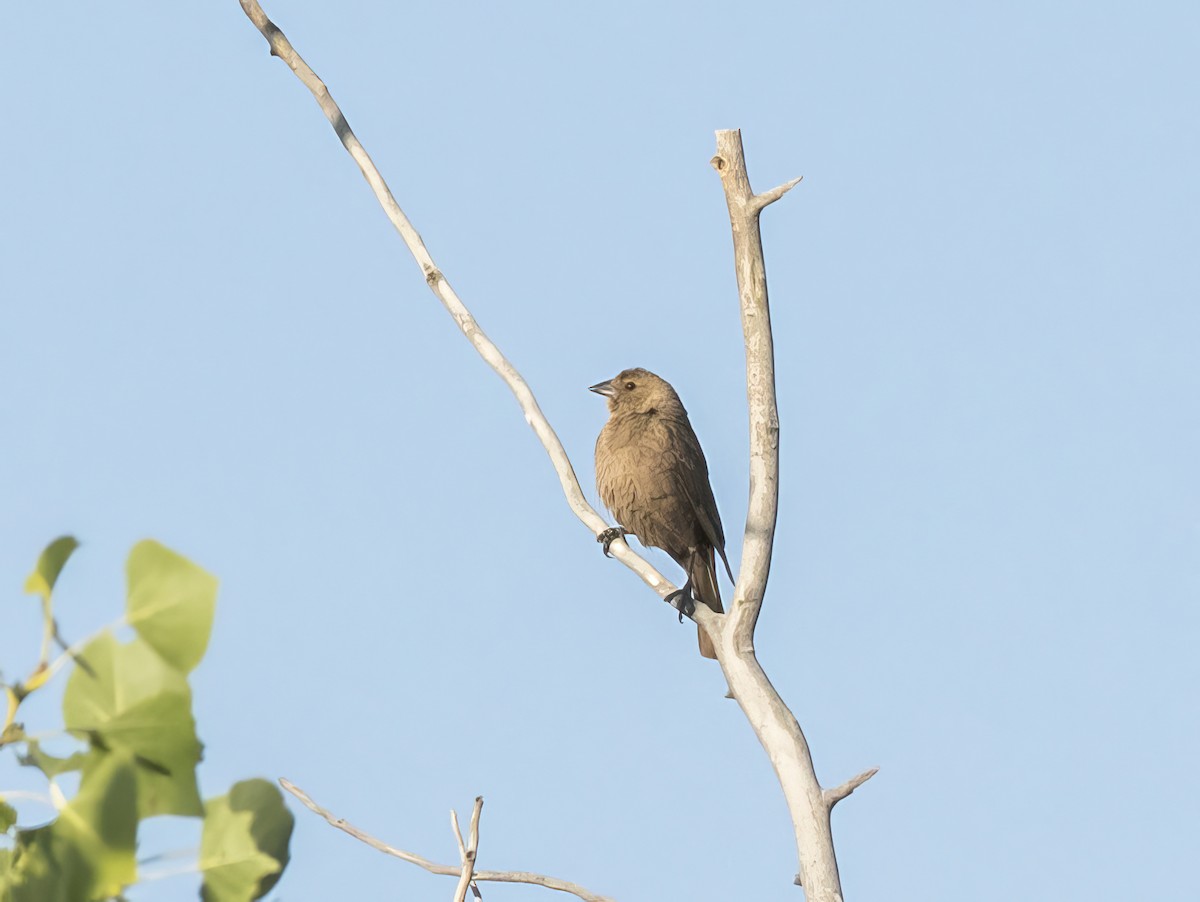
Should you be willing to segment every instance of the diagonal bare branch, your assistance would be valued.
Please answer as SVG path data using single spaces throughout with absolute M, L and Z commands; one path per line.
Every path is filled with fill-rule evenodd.
M 279 57 L 311 92 L 345 148 L 362 172 L 383 209 L 418 264 L 430 288 L 480 355 L 504 381 L 517 399 L 526 420 L 547 452 L 571 509 L 595 537 L 609 525 L 587 501 L 565 450 L 540 408 L 527 382 L 484 332 L 433 260 L 421 237 L 398 204 L 377 168 L 359 141 L 324 83 L 301 57 L 281 30 L 269 19 L 256 0 L 238 0 L 244 12 L 269 43 L 272 55 Z M 676 587 L 620 538 L 610 545 L 611 554 L 633 571 L 662 598 L 674 592 Z M 714 619 L 713 615 L 700 612 L 697 621 Z
M 462 866 L 444 865 L 387 844 L 335 815 L 315 802 L 309 795 L 285 778 L 279 778 L 280 785 L 313 812 L 325 819 L 328 823 L 380 852 L 395 857 L 438 875 L 460 877 L 462 872 Z M 610 898 L 594 893 L 572 882 L 532 872 L 516 871 L 475 871 L 472 878 L 476 881 L 529 884 L 574 895 L 585 902 L 615 902 Z M 482 801 L 477 799 L 477 810 L 481 807 Z

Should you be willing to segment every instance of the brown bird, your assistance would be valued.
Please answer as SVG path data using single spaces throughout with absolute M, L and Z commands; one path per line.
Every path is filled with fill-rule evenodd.
M 715 612 L 723 612 L 715 565 L 715 552 L 719 552 L 731 581 L 735 581 L 724 549 L 724 533 L 710 483 L 705 457 L 678 395 L 669 383 L 643 368 L 626 369 L 611 380 L 591 386 L 590 390 L 606 397 L 610 415 L 597 440 L 595 456 L 597 487 L 601 498 L 620 525 L 597 536 L 607 554 L 610 543 L 620 535 L 635 534 L 643 545 L 662 549 L 684 568 L 687 578 L 680 597 L 680 613 L 690 615 L 697 599 Z M 705 658 L 717 657 L 705 633 L 698 629 L 700 652 Z

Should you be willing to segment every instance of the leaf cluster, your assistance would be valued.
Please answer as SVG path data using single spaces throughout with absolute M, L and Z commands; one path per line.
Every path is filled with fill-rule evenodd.
M 143 821 L 161 814 L 204 819 L 197 868 L 203 875 L 201 897 L 208 902 L 249 902 L 262 897 L 275 885 L 287 863 L 293 820 L 276 785 L 260 779 L 237 782 L 226 795 L 202 801 L 195 774 L 203 749 L 196 732 L 189 676 L 205 655 L 215 612 L 217 579 L 193 562 L 151 539 L 138 543 L 128 556 L 125 622 L 135 636 L 125 643 L 107 628 L 78 648 L 64 642 L 53 614 L 54 584 L 79 542 L 63 536 L 46 547 L 24 588 L 41 599 L 44 626 L 41 659 L 27 680 L 2 686 L 8 703 L 0 744 L 14 746 L 20 764 L 41 770 L 58 813 L 49 823 L 29 828 L 18 826 L 18 811 L 0 794 L 0 902 L 80 902 L 121 897 L 125 887 L 138 881 L 137 842 Z M 68 666 L 70 670 L 62 701 L 63 727 L 81 748 L 64 758 L 50 755 L 16 718 L 23 700 Z M 78 773 L 78 792 L 66 800 L 58 784 L 60 776 Z M 57 661 L 48 660 L 52 642 L 64 649 Z

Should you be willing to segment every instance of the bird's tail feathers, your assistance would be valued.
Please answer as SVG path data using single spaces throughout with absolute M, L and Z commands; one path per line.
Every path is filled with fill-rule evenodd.
M 723 607 L 717 581 L 714 550 L 711 546 L 692 555 L 689 571 L 689 576 L 695 597 L 714 612 L 723 613 Z M 713 659 L 717 657 L 711 642 L 703 629 L 697 626 L 700 652 L 703 657 Z
M 719 550 L 724 566 L 729 578 L 730 582 L 736 586 L 737 581 L 733 573 L 723 546 Z

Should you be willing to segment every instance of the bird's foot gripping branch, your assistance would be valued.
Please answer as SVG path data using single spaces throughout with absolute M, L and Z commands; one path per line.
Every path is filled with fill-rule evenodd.
M 625 530 L 619 527 L 610 527 L 597 534 L 597 542 L 601 543 L 603 554 L 607 557 L 612 557 L 611 549 L 611 544 L 618 539 L 623 539 L 627 534 Z

